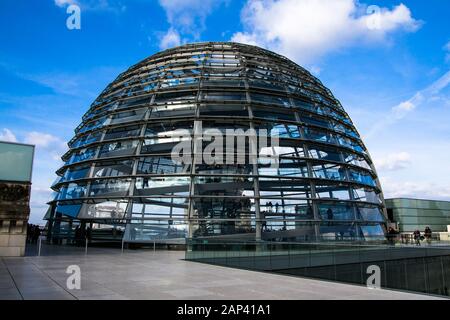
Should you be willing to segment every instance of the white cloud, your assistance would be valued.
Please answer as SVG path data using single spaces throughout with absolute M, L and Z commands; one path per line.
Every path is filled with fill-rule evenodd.
M 0 141 L 13 142 L 17 142 L 17 138 L 16 137 L 12 132 L 12 131 L 6 128 L 2 128 L 4 129 L 0 132 Z
M 326 54 L 356 44 L 380 44 L 387 40 L 388 35 L 398 30 L 413 31 L 417 30 L 421 23 L 413 18 L 410 11 L 405 5 L 401 4 L 391 10 L 381 7 L 377 13 L 366 13 L 367 7 L 354 0 L 264 0 L 248 0 L 241 14 L 241 20 L 244 26 L 244 31 L 235 33 L 232 37 L 232 41 L 262 46 L 283 54 L 301 64 L 309 64 Z
M 70 5 L 75 5 L 80 6 L 81 10 L 102 11 L 106 11 L 116 13 L 122 12 L 126 10 L 126 6 L 121 3 L 121 1 L 114 1 L 112 4 L 110 1 L 106 0 L 54 0 L 55 5 L 61 8 L 65 8 Z
M 207 17 L 213 10 L 215 8 L 223 3 L 228 2 L 225 0 L 159 0 L 159 4 L 162 6 L 166 13 L 167 19 L 170 25 L 175 28 L 179 28 L 183 32 L 189 33 L 198 36 L 205 28 L 205 21 Z
M 36 149 L 42 157 L 46 156 L 51 158 L 51 159 L 56 161 L 60 159 L 60 158 L 67 149 L 66 143 L 59 138 L 50 134 L 33 131 L 26 134 L 25 139 L 24 138 L 25 143 L 36 145 Z
M 424 182 L 400 181 L 387 177 L 385 178 L 380 178 L 384 196 L 386 198 L 393 198 L 402 197 L 413 198 L 426 199 L 445 200 L 450 201 L 450 185 L 442 185 L 431 182 Z
M 34 132 L 28 132 L 25 138 L 25 142 L 29 144 L 32 144 L 38 147 L 48 148 L 55 145 L 55 143 L 58 144 L 63 143 L 59 138 L 50 134 L 32 131 Z
M 164 36 L 160 37 L 160 48 L 168 48 L 167 44 L 174 44 L 178 45 L 189 40 L 181 40 L 180 34 L 185 35 L 195 41 L 199 41 L 201 33 L 206 29 L 205 23 L 206 19 L 214 9 L 223 4 L 228 2 L 230 0 L 159 0 L 159 3 L 165 11 L 168 23 L 170 24 L 170 28 L 164 34 Z
M 444 96 L 440 96 L 440 92 L 450 84 L 450 71 L 447 71 L 443 76 L 424 89 L 417 92 L 409 99 L 401 102 L 397 105 L 391 108 L 390 113 L 375 123 L 369 131 L 364 137 L 366 139 L 373 136 L 382 129 L 397 122 L 407 116 L 407 114 L 423 104 L 427 102 L 440 100 L 445 101 L 449 100 Z
M 181 45 L 181 41 L 179 33 L 174 29 L 170 28 L 167 32 L 161 39 L 159 46 L 160 46 L 160 49 L 165 49 Z
M 63 7 L 74 4 L 78 4 L 78 1 L 74 0 L 54 0 L 55 5 L 59 7 Z
M 374 158 L 374 161 L 376 169 L 380 171 L 380 170 L 384 170 L 393 171 L 408 168 L 411 164 L 411 156 L 409 153 L 405 152 L 400 152 L 396 153 L 393 153 L 389 154 L 383 158 Z

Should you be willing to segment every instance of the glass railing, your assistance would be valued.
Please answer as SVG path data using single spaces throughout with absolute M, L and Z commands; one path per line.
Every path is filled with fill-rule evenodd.
M 329 241 L 322 239 L 318 241 L 288 242 L 224 241 L 208 239 L 187 239 L 186 260 L 201 262 L 230 267 L 269 272 L 279 273 L 287 275 L 308 277 L 366 285 L 369 277 L 372 273 L 368 271 L 370 266 L 378 269 L 380 278 L 379 287 L 450 296 L 450 245 L 440 242 L 438 246 L 434 243 L 419 246 L 388 242 L 384 240 L 367 241 L 367 237 L 364 241 Z

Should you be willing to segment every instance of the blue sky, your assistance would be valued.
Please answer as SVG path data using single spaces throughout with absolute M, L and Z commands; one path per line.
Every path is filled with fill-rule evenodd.
M 184 43 L 196 41 L 236 41 L 256 44 L 285 55 L 313 72 L 339 99 L 352 118 L 370 151 L 378 170 L 386 197 L 401 196 L 450 200 L 450 19 L 450 2 L 438 0 L 427 1 L 305 0 L 121 0 L 1 0 L 0 5 L 0 123 L 0 140 L 27 142 L 37 145 L 33 181 L 31 222 L 40 222 L 51 194 L 49 187 L 55 178 L 54 172 L 61 163 L 59 158 L 67 149 L 66 144 L 90 104 L 106 85 L 129 66 L 162 49 Z M 81 30 L 69 30 L 66 26 L 67 6 L 77 4 L 81 11 Z

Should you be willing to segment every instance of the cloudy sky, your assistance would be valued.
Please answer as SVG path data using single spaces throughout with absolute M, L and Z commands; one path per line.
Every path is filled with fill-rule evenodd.
M 129 66 L 162 49 L 193 41 L 234 41 L 255 44 L 283 54 L 311 71 L 335 94 L 351 116 L 375 161 L 386 197 L 414 197 L 450 200 L 450 19 L 450 2 L 438 0 L 423 1 L 345 0 L 159 0 L 1 0 L 0 5 L 0 134 L 0 140 L 16 141 L 36 144 L 36 154 L 33 181 L 31 222 L 40 222 L 52 193 L 49 187 L 56 177 L 54 171 L 61 165 L 60 157 L 67 149 L 66 143 L 73 135 L 73 131 L 90 104 L 106 85 Z M 66 25 L 67 9 L 73 3 L 81 8 L 81 30 L 69 30 Z

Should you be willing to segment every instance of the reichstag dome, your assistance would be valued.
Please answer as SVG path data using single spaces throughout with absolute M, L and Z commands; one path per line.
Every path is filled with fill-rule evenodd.
M 209 42 L 184 45 L 157 53 L 129 68 L 108 85 L 86 112 L 68 145 L 69 149 L 62 157 L 64 164 L 57 172 L 58 178 L 52 186 L 55 196 L 45 217 L 48 221 L 49 237 L 53 239 L 72 238 L 77 231 L 89 228 L 93 239 L 115 239 L 129 242 L 174 241 L 188 238 L 293 241 L 309 239 L 343 240 L 347 239 L 370 240 L 384 237 L 386 219 L 383 196 L 374 166 L 367 150 L 350 118 L 339 102 L 323 84 L 306 70 L 283 56 L 255 46 L 226 42 Z

